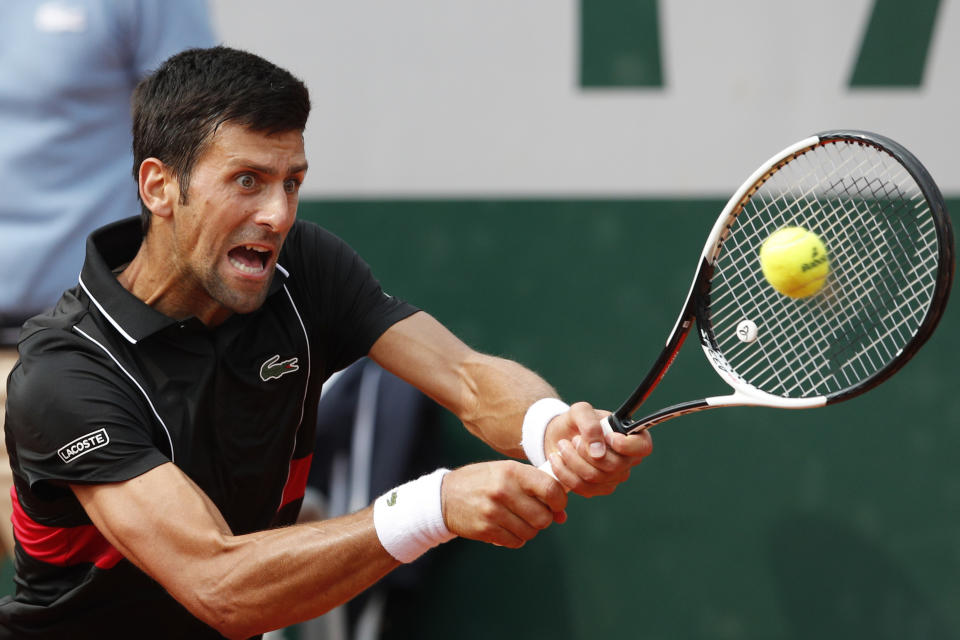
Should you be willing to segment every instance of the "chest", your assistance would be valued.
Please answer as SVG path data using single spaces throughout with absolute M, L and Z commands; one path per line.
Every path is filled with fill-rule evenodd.
M 191 322 L 173 326 L 139 347 L 136 366 L 159 418 L 155 441 L 160 451 L 169 451 L 172 461 L 184 471 L 214 500 L 235 533 L 265 527 L 277 510 L 299 441 L 312 441 L 314 424 L 306 403 L 315 401 L 312 354 L 306 332 L 293 309 L 279 306 L 250 317 L 238 317 L 213 331 Z

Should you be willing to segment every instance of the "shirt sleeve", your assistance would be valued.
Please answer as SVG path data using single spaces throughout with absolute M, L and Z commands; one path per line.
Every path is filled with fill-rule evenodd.
M 138 397 L 135 387 L 105 354 L 98 354 L 84 345 L 71 344 L 39 348 L 35 345 L 21 345 L 21 362 L 11 373 L 8 384 L 6 429 L 13 435 L 20 471 L 33 489 L 40 483 L 96 483 L 124 481 L 170 461 L 148 404 L 142 396 Z
M 343 240 L 315 224 L 301 221 L 297 223 L 287 240 L 286 251 L 298 270 L 310 275 L 301 279 L 300 286 L 305 288 L 320 336 L 320 348 L 325 355 L 325 363 L 329 368 L 328 374 L 342 369 L 367 354 L 375 341 L 392 325 L 418 311 L 417 307 L 384 291 L 368 264 Z

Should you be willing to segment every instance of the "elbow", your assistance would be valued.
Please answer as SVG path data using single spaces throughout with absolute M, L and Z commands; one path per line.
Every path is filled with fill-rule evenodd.
M 208 564 L 202 572 L 193 572 L 191 577 L 179 582 L 170 593 L 189 610 L 191 614 L 226 638 L 246 639 L 264 631 L 262 627 L 263 621 L 258 618 L 258 607 L 251 607 L 249 602 L 244 601 L 243 589 L 236 583 L 234 572 L 224 566 Z M 185 571 L 182 576 L 187 577 Z
M 255 630 L 251 625 L 238 623 L 226 623 L 219 627 L 213 627 L 216 631 L 229 640 L 242 640 L 250 638 L 257 635 L 261 631 Z
M 263 631 L 262 627 L 257 629 L 257 619 L 248 608 L 241 606 L 229 589 L 220 588 L 216 585 L 204 585 L 196 590 L 191 598 L 192 604 L 190 608 L 193 615 L 225 637 L 231 639 L 243 640 Z
M 245 616 L 235 608 L 226 606 L 222 603 L 206 602 L 193 611 L 195 616 L 226 638 L 241 640 L 252 637 L 263 630 L 256 629 L 250 616 Z

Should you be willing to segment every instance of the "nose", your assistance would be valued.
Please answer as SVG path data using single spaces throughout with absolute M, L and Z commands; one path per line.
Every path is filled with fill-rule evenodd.
M 268 190 L 255 216 L 255 222 L 259 225 L 263 226 L 276 233 L 285 234 L 293 224 L 296 215 L 297 199 L 292 198 L 282 187 Z

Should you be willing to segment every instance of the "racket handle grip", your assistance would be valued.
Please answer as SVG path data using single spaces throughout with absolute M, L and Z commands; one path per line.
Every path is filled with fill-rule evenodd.
M 559 481 L 554 472 L 551 463 L 549 459 L 539 466 L 538 469 L 542 471 L 554 479 Z
M 554 480 L 558 480 L 552 468 L 551 461 L 548 459 L 537 468 L 551 476 Z M 605 436 L 614 432 L 609 420 L 611 416 L 607 416 L 600 422 Z

